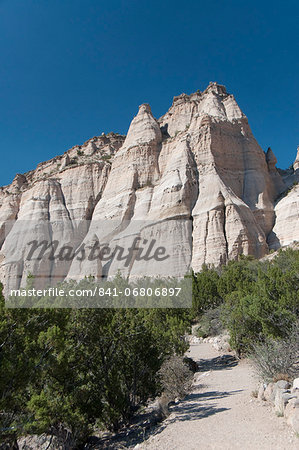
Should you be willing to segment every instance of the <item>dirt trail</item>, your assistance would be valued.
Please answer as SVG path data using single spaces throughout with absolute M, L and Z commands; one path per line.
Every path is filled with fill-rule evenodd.
M 171 414 L 148 440 L 137 448 L 165 450 L 184 449 L 188 450 L 199 449 L 222 449 L 287 450 L 299 449 L 299 440 L 285 423 L 284 419 L 277 417 L 267 404 L 251 397 L 251 393 L 257 386 L 257 381 L 248 362 L 244 361 L 237 363 L 232 357 L 226 356 L 220 357 L 218 352 L 209 344 L 193 344 L 188 352 L 190 356 L 201 363 L 200 372 L 196 373 L 193 391 L 185 400 L 172 407 Z

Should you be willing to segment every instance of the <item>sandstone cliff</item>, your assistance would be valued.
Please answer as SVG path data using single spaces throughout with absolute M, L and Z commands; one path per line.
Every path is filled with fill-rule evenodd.
M 247 120 L 232 95 L 228 94 L 224 86 L 212 82 L 204 92 L 175 97 L 169 111 L 157 121 L 153 116 L 148 104 L 141 105 L 137 116 L 133 119 L 126 137 L 111 133 L 90 139 L 84 145 L 72 148 L 63 155 L 41 164 L 35 170 L 23 175 L 17 175 L 11 185 L 0 189 L 0 211 L 1 279 L 12 288 L 24 284 L 29 273 L 40 276 L 49 272 L 53 280 L 93 275 L 97 277 L 113 275 L 119 269 L 126 275 L 137 277 L 144 275 L 168 275 L 169 264 L 162 269 L 151 262 L 132 263 L 124 269 L 116 260 L 106 265 L 99 261 L 26 261 L 27 243 L 41 236 L 49 241 L 62 240 L 79 248 L 82 243 L 90 245 L 97 239 L 115 246 L 128 244 L 135 235 L 145 240 L 154 239 L 159 243 L 167 241 L 171 255 L 172 275 L 182 275 L 192 266 L 194 270 L 200 270 L 202 264 L 222 264 L 241 254 L 250 254 L 258 258 L 268 253 L 269 249 L 286 245 L 299 238 L 298 218 L 299 204 L 298 188 L 294 187 L 285 195 L 286 190 L 298 179 L 298 155 L 291 171 L 281 174 L 276 168 L 276 159 L 271 149 L 265 154 L 254 138 Z

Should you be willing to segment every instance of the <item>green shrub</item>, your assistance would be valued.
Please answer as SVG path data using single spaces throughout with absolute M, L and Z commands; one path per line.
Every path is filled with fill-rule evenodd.
M 1 354 L 0 387 L 0 429 L 13 428 L 15 436 L 27 433 L 62 435 L 71 434 L 76 446 L 84 443 L 96 424 L 111 429 L 116 429 L 131 418 L 138 407 L 146 402 L 150 396 L 156 396 L 159 388 L 156 375 L 163 362 L 169 355 L 186 351 L 187 345 L 182 338 L 188 325 L 187 314 L 179 309 L 51 309 L 5 309 L 3 297 L 0 303 L 0 334 Z
M 224 270 L 224 275 L 220 279 L 221 287 L 224 298 L 223 315 L 225 323 L 230 333 L 232 347 L 239 352 L 245 353 L 251 350 L 253 344 L 267 338 L 282 338 L 286 336 L 299 315 L 299 281 L 298 277 L 299 261 L 299 251 L 288 250 L 280 252 L 273 261 L 265 263 L 254 263 L 243 261 L 230 264 L 230 268 Z
M 219 281 L 219 276 L 216 270 L 212 268 L 209 269 L 208 267 L 204 265 L 201 272 L 195 274 L 193 271 L 191 275 L 192 279 L 192 287 L 193 293 L 192 312 L 194 317 L 200 317 L 206 310 L 214 308 L 222 303 L 222 297 L 220 296 L 218 287 Z
M 223 331 L 222 312 L 221 307 L 211 309 L 207 311 L 200 317 L 199 322 L 199 326 L 197 330 L 197 335 L 204 338 L 210 336 L 215 336 L 219 335 Z
M 201 273 L 192 273 L 193 295 L 192 317 L 201 323 L 197 334 L 202 337 L 218 332 L 213 330 L 212 314 L 220 306 L 223 326 L 228 329 L 231 338 L 230 344 L 239 354 L 251 352 L 253 344 L 260 342 L 268 338 L 277 339 L 285 338 L 299 316 L 299 250 L 288 249 L 280 252 L 272 261 L 260 262 L 250 257 L 240 256 L 238 261 L 231 261 L 219 270 L 203 266 Z

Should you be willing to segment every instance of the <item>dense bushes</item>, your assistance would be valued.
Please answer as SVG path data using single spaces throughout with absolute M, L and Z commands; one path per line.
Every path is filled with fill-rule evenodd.
M 164 360 L 175 352 L 179 354 L 186 350 L 186 344 L 182 338 L 187 326 L 186 314 L 180 310 L 151 309 L 153 310 L 114 309 L 5 309 L 2 298 L 0 310 L 0 356 L 1 360 L 0 389 L 1 430 L 3 435 L 12 431 L 16 434 L 49 432 L 55 435 L 71 433 L 72 438 L 77 445 L 84 442 L 95 426 L 115 429 L 130 418 L 138 406 L 157 393 L 158 385 L 156 375 Z
M 232 261 L 218 270 L 205 268 L 201 273 L 192 275 L 193 281 L 193 317 L 197 317 L 202 324 L 202 328 L 207 327 L 206 322 L 210 315 L 205 312 L 220 304 L 222 322 L 230 332 L 231 340 L 231 346 L 239 353 L 247 353 L 251 351 L 255 343 L 262 342 L 267 339 L 282 339 L 287 337 L 299 315 L 299 251 L 289 249 L 281 252 L 273 261 L 259 262 L 249 257 L 240 257 L 239 261 Z
M 249 262 L 248 269 L 249 274 L 242 284 L 224 295 L 224 313 L 225 321 L 230 332 L 233 347 L 240 352 L 245 353 L 251 350 L 253 344 L 267 338 L 283 338 L 287 336 L 298 316 L 299 312 L 299 252 L 289 250 L 282 252 L 273 262 L 253 263 Z M 233 263 L 224 269 L 225 277 L 233 268 Z
M 214 308 L 222 302 L 222 298 L 219 292 L 219 286 L 220 278 L 218 272 L 213 268 L 209 268 L 205 265 L 203 265 L 201 272 L 197 273 L 192 272 L 191 276 L 192 278 L 192 289 L 193 293 L 192 310 L 193 317 L 200 315 L 205 311 L 209 309 Z

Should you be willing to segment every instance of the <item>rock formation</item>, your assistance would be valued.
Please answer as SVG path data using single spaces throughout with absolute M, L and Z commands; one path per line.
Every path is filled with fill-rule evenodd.
M 294 162 L 293 167 L 294 171 L 297 171 L 299 168 L 299 145 L 297 148 L 297 153 L 296 158 Z
M 53 283 L 64 278 L 75 278 L 92 275 L 98 277 L 114 275 L 118 270 L 131 278 L 146 275 L 183 275 L 191 267 L 198 272 L 204 264 L 220 265 L 242 254 L 262 257 L 272 248 L 286 245 L 299 238 L 298 217 L 299 205 L 298 188 L 294 187 L 286 196 L 284 192 L 296 180 L 299 164 L 298 154 L 292 172 L 280 173 L 276 168 L 276 159 L 271 149 L 265 154 L 254 138 L 247 120 L 232 95 L 228 94 L 224 86 L 211 82 L 205 92 L 175 97 L 169 111 L 158 120 L 154 119 L 149 104 L 143 104 L 131 124 L 126 137 L 111 133 L 90 139 L 82 146 L 76 146 L 64 154 L 37 166 L 36 170 L 16 177 L 11 185 L 0 189 L 0 272 L 2 281 L 11 287 L 24 286 L 29 272 L 39 277 L 48 272 Z M 104 264 L 100 261 L 59 260 L 51 261 L 27 261 L 28 242 L 46 237 L 49 242 L 56 240 L 65 244 L 72 243 L 78 250 L 83 244 L 89 248 L 97 240 L 108 243 L 114 248 L 119 245 L 128 246 L 134 237 L 166 244 L 171 259 L 161 268 L 149 261 L 139 262 L 133 261 L 125 268 L 117 260 Z
M 290 245 L 294 242 L 299 240 L 299 185 L 295 184 L 285 196 L 278 201 L 275 207 L 275 213 L 276 221 L 272 231 L 269 237 L 269 245 L 271 249 L 277 249 L 281 247 Z

